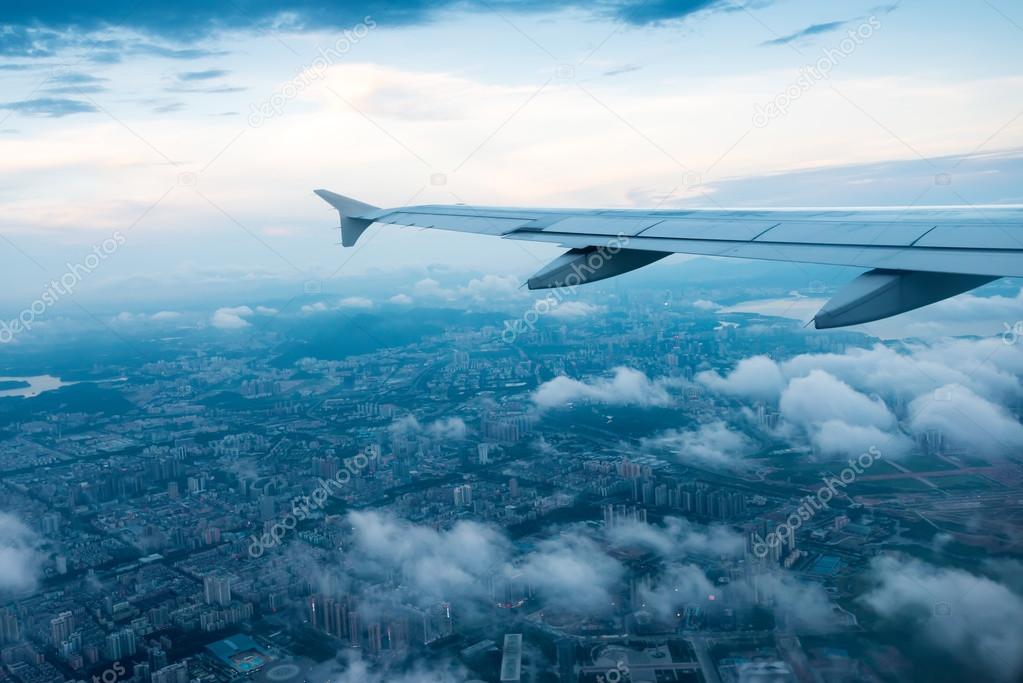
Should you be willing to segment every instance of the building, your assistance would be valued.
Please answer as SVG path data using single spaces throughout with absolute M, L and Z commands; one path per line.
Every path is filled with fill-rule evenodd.
M 503 683 L 515 683 L 521 681 L 522 657 L 522 634 L 507 634 L 505 635 L 500 674 L 500 681 Z
M 231 582 L 229 577 L 213 574 L 209 574 L 204 579 L 204 591 L 205 601 L 207 605 L 227 606 L 231 601 Z
M 68 640 L 75 628 L 74 617 L 70 611 L 64 611 L 50 621 L 51 643 L 54 647 L 59 649 L 62 643 Z

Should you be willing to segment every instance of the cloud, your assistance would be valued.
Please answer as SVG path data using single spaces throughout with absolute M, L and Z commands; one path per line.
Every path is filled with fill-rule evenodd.
M 642 69 L 642 67 L 637 65 L 633 65 L 625 65 L 605 71 L 602 75 L 606 77 L 610 77 L 634 72 Z
M 778 409 L 785 420 L 803 431 L 820 454 L 827 456 L 851 456 L 863 453 L 872 447 L 881 449 L 889 457 L 906 453 L 913 445 L 898 432 L 896 417 L 879 396 L 869 397 L 857 391 L 844 382 L 821 370 L 812 370 L 808 375 L 791 380 L 781 396 Z
M 98 112 L 97 108 L 89 102 L 64 98 L 46 97 L 17 101 L 0 104 L 0 108 L 27 115 L 51 118 L 59 118 L 75 114 Z
M 914 559 L 885 556 L 872 560 L 869 573 L 873 587 L 859 599 L 881 617 L 895 623 L 908 634 L 917 635 L 927 644 L 960 659 L 974 671 L 1000 681 L 1017 681 L 1023 673 L 1023 599 L 1004 585 L 986 577 L 974 575 L 959 569 L 937 567 Z
M 353 529 L 354 546 L 348 556 L 360 573 L 384 578 L 398 571 L 409 589 L 409 598 L 424 604 L 435 601 L 486 596 L 485 578 L 508 558 L 509 544 L 499 530 L 475 522 L 459 521 L 449 530 L 439 531 L 429 527 L 415 525 L 378 512 L 350 512 L 347 518 Z
M 39 577 L 44 557 L 40 551 L 40 540 L 34 532 L 16 517 L 10 513 L 0 512 L 0 593 L 28 591 L 34 588 Z
M 461 418 L 455 417 L 436 420 L 425 425 L 421 424 L 413 415 L 407 415 L 391 423 L 390 430 L 393 435 L 398 435 L 408 438 L 422 435 L 441 440 L 464 440 L 467 434 L 467 426 Z
M 572 533 L 567 533 L 538 543 L 535 551 L 527 556 L 519 568 L 527 582 L 533 585 L 546 604 L 556 608 L 592 614 L 598 614 L 612 609 L 613 594 L 624 573 L 624 567 L 616 560 L 607 555 L 594 541 L 584 536 Z
M 374 307 L 373 301 L 365 297 L 352 296 L 342 299 L 339 303 L 340 308 L 370 309 Z
M 747 397 L 763 400 L 773 400 L 779 396 L 786 382 L 778 365 L 767 356 L 755 356 L 741 360 L 727 376 L 722 377 L 715 371 L 700 372 L 694 379 L 713 391 L 736 397 Z
M 325 302 L 315 302 L 311 304 L 305 304 L 300 309 L 301 314 L 311 314 L 323 312 L 329 310 Z
M 909 405 L 910 427 L 918 433 L 934 430 L 943 434 L 955 444 L 993 456 L 1019 450 L 1023 445 L 1023 426 L 1003 408 L 975 394 L 963 386 L 952 384 L 939 388 L 929 395 L 921 395 Z
M 743 458 L 755 452 L 756 446 L 746 435 L 729 428 L 727 424 L 720 420 L 704 424 L 694 430 L 668 430 L 654 437 L 646 438 L 641 441 L 641 448 L 662 448 L 673 452 L 681 463 L 699 466 L 738 468 L 743 466 Z
M 709 311 L 719 310 L 721 307 L 720 305 L 712 301 L 701 299 L 692 302 L 692 306 L 700 310 Z
M 462 683 L 470 679 L 470 673 L 457 662 L 418 662 L 410 663 L 404 660 L 393 662 L 386 660 L 379 666 L 372 666 L 355 655 L 346 655 L 347 662 L 342 666 L 333 658 L 307 671 L 305 678 L 311 683 Z
M 151 319 L 155 321 L 161 321 L 172 320 L 180 318 L 181 314 L 179 312 L 171 311 L 160 311 L 151 315 Z
M 432 278 L 425 278 L 415 283 L 413 293 L 422 298 L 435 298 L 451 301 L 469 299 L 482 303 L 492 303 L 496 301 L 525 298 L 527 294 L 520 289 L 520 283 L 518 279 L 512 276 L 501 276 L 489 274 L 480 277 L 470 279 L 465 285 L 454 288 L 443 287 L 438 281 Z
M 548 314 L 551 317 L 561 319 L 572 319 L 581 318 L 596 314 L 602 313 L 606 311 L 606 307 L 579 301 L 567 301 L 559 304 L 550 310 Z
M 839 420 L 848 424 L 881 428 L 894 426 L 895 418 L 880 397 L 868 397 L 823 370 L 814 370 L 804 377 L 793 379 L 781 395 L 779 406 L 782 416 L 794 423 L 809 428 L 830 420 Z
M 213 326 L 222 329 L 241 329 L 251 325 L 245 318 L 254 315 L 254 311 L 248 306 L 243 306 L 233 307 L 225 307 L 217 309 L 213 314 L 210 321 Z
M 410 305 L 414 302 L 413 298 L 404 293 L 400 293 L 393 296 L 389 299 L 390 303 L 401 305 Z
M 664 379 L 652 381 L 641 371 L 621 366 L 614 369 L 612 378 L 597 378 L 588 383 L 563 376 L 559 376 L 541 385 L 534 393 L 532 398 L 535 404 L 542 408 L 560 407 L 570 402 L 581 401 L 614 405 L 635 405 L 645 407 L 671 405 L 673 400 L 667 389 L 678 384 L 674 380 Z
M 821 454 L 829 456 L 852 457 L 868 452 L 872 447 L 880 450 L 884 456 L 896 458 L 909 452 L 913 446 L 912 440 L 902 433 L 885 431 L 875 426 L 865 426 L 851 425 L 839 420 L 826 420 L 818 425 L 811 433 L 811 443 Z
M 849 23 L 847 20 L 842 20 L 823 23 L 814 24 L 788 35 L 763 42 L 762 45 L 769 46 L 787 45 L 805 38 L 835 31 Z
M 690 564 L 669 566 L 651 585 L 640 585 L 639 594 L 642 607 L 652 612 L 662 619 L 668 621 L 677 616 L 687 607 L 692 606 L 704 608 L 719 596 L 720 592 L 698 566 Z
M 229 74 L 230 71 L 222 69 L 210 69 L 206 70 L 183 72 L 178 74 L 178 79 L 182 81 L 202 81 L 220 78 Z
M 734 557 L 742 555 L 745 545 L 744 537 L 725 525 L 714 524 L 708 527 L 698 527 L 686 519 L 675 517 L 666 517 L 663 521 L 663 527 L 639 522 L 633 522 L 613 527 L 607 530 L 607 536 L 612 545 L 618 547 L 637 546 L 647 548 L 666 558 L 682 559 L 691 554 L 716 558 L 724 556 Z
M 352 27 L 365 19 L 368 8 L 350 3 L 322 3 L 311 0 L 291 0 L 286 3 L 258 0 L 241 5 L 184 0 L 174 4 L 155 2 L 137 6 L 128 0 L 96 1 L 77 3 L 74 13 L 58 4 L 36 3 L 17 3 L 5 9 L 6 34 L 0 34 L 14 54 L 49 55 L 62 35 L 96 32 L 114 27 L 175 41 L 191 40 L 226 31 L 284 30 L 288 31 L 339 30 Z M 612 0 L 594 5 L 577 0 L 560 0 L 552 4 L 533 1 L 501 4 L 501 10 L 512 12 L 556 11 L 566 9 L 582 10 L 634 25 L 651 25 L 681 19 L 698 12 L 735 9 L 735 4 L 721 0 Z M 371 14 L 376 22 L 394 26 L 425 23 L 439 13 L 456 8 L 464 11 L 487 12 L 490 7 L 486 2 L 441 0 L 435 3 L 408 1 L 373 5 Z

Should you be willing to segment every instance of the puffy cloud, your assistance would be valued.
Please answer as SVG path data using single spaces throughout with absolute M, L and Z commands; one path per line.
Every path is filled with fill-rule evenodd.
M 450 530 L 442 531 L 409 523 L 377 512 L 350 512 L 348 518 L 354 532 L 354 547 L 348 555 L 361 573 L 383 577 L 399 570 L 411 589 L 412 597 L 424 602 L 462 598 L 481 597 L 485 594 L 485 579 L 495 566 L 500 566 L 508 557 L 508 543 L 502 534 L 494 528 L 473 522 L 459 521 Z
M 554 538 L 541 541 L 534 552 L 528 555 L 519 568 L 524 578 L 534 586 L 546 604 L 563 609 L 593 613 L 600 613 L 611 608 L 614 590 L 619 584 L 624 573 L 623 566 L 604 552 L 593 540 L 577 534 L 565 534 Z
M 438 439 L 449 440 L 462 440 L 466 437 L 468 429 L 465 423 L 461 418 L 455 417 L 438 419 L 425 425 L 421 424 L 413 415 L 407 415 L 395 421 L 390 427 L 391 433 L 408 437 L 423 435 Z
M 1008 344 L 998 337 L 985 339 L 952 339 L 930 344 L 904 345 L 901 350 L 880 344 L 867 348 L 852 348 L 843 353 L 802 354 L 779 364 L 763 356 L 745 359 L 724 377 L 715 372 L 702 372 L 696 379 L 713 391 L 740 399 L 768 400 L 778 391 L 780 412 L 784 419 L 778 435 L 793 436 L 801 431 L 821 455 L 855 455 L 874 445 L 894 458 L 912 449 L 912 439 L 895 428 L 896 417 L 881 396 L 890 397 L 890 405 L 906 405 L 902 427 L 916 433 L 937 428 L 958 444 L 972 445 L 981 441 L 984 452 L 1018 446 L 1023 430 L 1005 407 L 1023 398 L 1023 344 Z
M 0 512 L 0 592 L 17 592 L 29 590 L 35 587 L 44 557 L 40 551 L 40 540 L 34 532 L 16 517 L 10 513 Z
M 470 678 L 469 672 L 459 664 L 451 662 L 419 662 L 409 663 L 403 660 L 394 663 L 385 661 L 382 666 L 370 666 L 366 661 L 351 655 L 343 666 L 334 658 L 318 665 L 307 672 L 306 679 L 312 683 L 462 683 Z
M 414 283 L 414 293 L 420 298 L 435 298 L 450 301 L 469 299 L 478 302 L 489 302 L 513 299 L 521 299 L 527 296 L 526 292 L 522 291 L 518 279 L 512 276 L 503 276 L 488 274 L 481 277 L 471 278 L 465 285 L 454 288 L 443 287 L 438 281 L 432 278 L 426 278 Z
M 220 329 L 241 329 L 251 325 L 245 318 L 254 315 L 254 311 L 248 306 L 243 306 L 233 307 L 223 307 L 216 310 L 211 317 L 211 324 Z
M 810 435 L 812 445 L 822 454 L 832 456 L 853 457 L 868 452 L 872 447 L 880 450 L 885 456 L 897 458 L 909 452 L 913 446 L 912 440 L 900 432 L 887 432 L 874 426 L 851 425 L 839 420 L 828 420 L 819 424 Z
M 581 318 L 596 314 L 602 313 L 606 311 L 606 307 L 594 305 L 586 302 L 576 301 L 565 301 L 552 308 L 548 314 L 550 317 L 562 319 L 570 319 Z
M 895 422 L 895 417 L 880 398 L 866 396 L 828 373 L 820 370 L 813 370 L 806 376 L 792 380 L 782 394 L 778 405 L 782 416 L 799 425 L 810 427 L 829 421 L 839 420 L 848 424 L 881 428 L 891 427 Z
M 342 299 L 339 303 L 339 307 L 344 308 L 367 309 L 371 309 L 374 305 L 373 301 L 365 297 L 352 296 Z
M 680 613 L 685 607 L 692 606 L 705 607 L 711 599 L 716 599 L 720 593 L 698 566 L 690 564 L 683 565 L 671 565 L 649 586 L 640 586 L 639 593 L 643 608 L 652 612 L 664 620 L 669 620 Z
M 756 594 L 772 603 L 775 617 L 802 630 L 817 632 L 829 632 L 837 629 L 842 619 L 837 613 L 824 588 L 818 583 L 800 581 L 795 575 L 785 572 L 775 572 L 754 576 L 749 582 L 738 587 L 749 592 L 748 598 L 751 602 Z
M 151 316 L 151 320 L 158 321 L 174 320 L 180 318 L 181 314 L 179 312 L 171 311 L 159 311 Z
M 410 305 L 414 302 L 413 298 L 404 293 L 400 293 L 393 296 L 389 299 L 390 303 L 401 305 Z
M 958 569 L 941 568 L 916 560 L 888 556 L 873 559 L 869 575 L 874 586 L 860 599 L 881 617 L 905 627 L 907 633 L 919 634 L 927 644 L 961 659 L 965 665 L 991 679 L 1002 681 L 1017 681 L 1023 672 L 1023 598 L 999 582 Z
M 700 310 L 708 311 L 712 311 L 720 309 L 722 307 L 720 305 L 712 301 L 706 300 L 700 300 L 692 301 L 692 306 Z
M 727 526 L 715 524 L 704 528 L 696 526 L 684 518 L 666 517 L 662 527 L 640 522 L 629 523 L 613 527 L 607 531 L 608 538 L 612 544 L 619 547 L 638 546 L 647 548 L 667 558 L 681 558 L 691 554 L 710 557 L 737 556 L 742 554 L 745 546 L 744 538 Z
M 327 305 L 323 302 L 313 302 L 315 303 L 303 305 L 299 311 L 303 314 L 312 314 L 324 312 L 328 310 Z
M 1003 408 L 988 401 L 961 385 L 948 385 L 935 390 L 932 394 L 920 396 L 911 403 L 909 409 L 909 424 L 915 432 L 937 430 L 958 445 L 969 447 L 990 455 L 1002 454 L 1019 449 L 1023 444 L 1023 426 Z
M 740 361 L 733 370 L 724 377 L 713 371 L 700 372 L 695 379 L 713 391 L 740 398 L 747 397 L 755 399 L 772 400 L 779 396 L 785 385 L 785 380 L 779 367 L 775 362 L 766 356 L 754 356 Z
M 781 364 L 784 374 L 790 377 L 804 376 L 814 369 L 822 370 L 863 391 L 880 394 L 920 395 L 947 384 L 960 384 L 994 401 L 1023 394 L 1019 378 L 1023 371 L 1023 348 L 1004 344 L 1000 338 L 976 340 L 955 339 L 929 345 L 916 344 L 905 346 L 903 353 L 880 343 L 868 349 L 854 348 L 842 354 L 803 354 Z
M 643 439 L 640 447 L 653 448 L 662 448 L 672 451 L 680 462 L 706 466 L 735 468 L 743 466 L 742 459 L 756 450 L 756 445 L 745 435 L 731 429 L 722 420 L 704 424 L 693 430 L 668 430 L 654 437 Z
M 641 371 L 621 366 L 614 369 L 613 378 L 598 378 L 589 383 L 561 376 L 542 384 L 533 394 L 533 400 L 540 408 L 549 408 L 558 407 L 574 401 L 584 401 L 614 405 L 665 406 L 670 405 L 673 400 L 667 389 L 677 385 L 677 381 L 668 379 L 652 380 Z

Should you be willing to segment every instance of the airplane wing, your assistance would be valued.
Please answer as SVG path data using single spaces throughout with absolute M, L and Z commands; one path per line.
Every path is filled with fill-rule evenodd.
M 510 239 L 558 243 L 569 250 L 528 279 L 529 289 L 571 287 L 621 274 L 656 261 L 672 253 L 851 266 L 870 269 L 847 285 L 814 316 L 817 329 L 839 327 L 873 321 L 939 301 L 1002 277 L 1023 277 L 1023 207 L 872 209 L 638 210 L 533 209 L 482 207 L 463 205 L 423 205 L 388 209 L 375 207 L 325 190 L 314 191 L 339 211 L 343 246 L 353 246 L 361 234 L 374 223 L 484 234 Z

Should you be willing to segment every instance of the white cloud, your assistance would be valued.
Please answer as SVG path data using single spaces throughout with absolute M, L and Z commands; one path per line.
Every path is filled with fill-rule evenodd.
M 16 517 L 10 513 L 0 512 L 0 592 L 20 592 L 34 588 L 39 577 L 43 556 L 40 550 L 40 541 L 36 534 Z
M 634 405 L 646 407 L 671 405 L 674 401 L 668 391 L 669 387 L 677 386 L 679 382 L 669 379 L 650 380 L 643 372 L 626 367 L 615 367 L 613 378 L 598 378 L 588 382 L 572 379 L 565 376 L 559 376 L 541 385 L 533 394 L 533 401 L 541 408 L 561 407 L 570 402 L 581 401 L 614 405 Z
M 793 379 L 781 395 L 779 406 L 782 416 L 794 423 L 810 429 L 827 421 L 839 420 L 852 425 L 888 428 L 895 424 L 895 417 L 879 397 L 869 397 L 857 391 L 844 382 L 821 370 L 813 370 L 807 376 Z
M 570 319 L 581 318 L 596 314 L 602 313 L 606 311 L 606 307 L 592 304 L 580 301 L 564 301 L 551 309 L 548 314 L 551 317 L 563 319 Z
M 989 455 L 1006 455 L 1023 447 L 1023 426 L 1003 408 L 975 394 L 965 387 L 953 384 L 942 387 L 929 394 L 918 397 L 909 405 L 910 427 L 918 433 L 933 430 L 940 432 L 957 445 L 976 450 Z
M 241 329 L 251 325 L 245 318 L 254 315 L 254 311 L 248 306 L 243 306 L 233 307 L 225 307 L 217 309 L 213 314 L 211 318 L 211 324 L 220 329 Z
M 151 318 L 156 321 L 173 320 L 181 317 L 181 314 L 179 312 L 171 311 L 161 311 L 152 315 Z
M 420 435 L 424 435 L 432 438 L 449 441 L 465 439 L 468 429 L 464 421 L 460 417 L 442 418 L 423 425 L 412 415 L 407 415 L 393 422 L 390 427 L 392 434 L 400 435 L 407 438 Z
M 737 556 L 742 555 L 745 545 L 744 538 L 727 526 L 714 523 L 708 527 L 698 527 L 686 519 L 675 517 L 665 517 L 662 527 L 640 522 L 634 522 L 615 526 L 607 530 L 607 536 L 613 545 L 619 547 L 639 546 L 647 548 L 667 558 L 684 558 L 691 554 L 710 557 Z
M 743 458 L 755 451 L 756 445 L 745 435 L 730 428 L 721 420 L 704 424 L 694 430 L 668 430 L 650 438 L 646 438 L 641 441 L 641 447 L 650 448 L 662 448 L 672 451 L 681 463 L 712 467 L 741 468 Z
M 1017 681 L 1023 672 L 1023 599 L 1004 585 L 983 576 L 976 576 L 959 569 L 941 568 L 913 559 L 879 557 L 872 561 L 869 575 L 875 586 L 860 599 L 883 618 L 896 622 L 911 634 L 919 634 L 928 644 L 960 659 L 975 672 L 999 681 Z M 905 620 L 912 624 L 907 629 Z
M 526 580 L 533 585 L 547 604 L 558 608 L 589 613 L 601 613 L 612 609 L 613 594 L 624 573 L 624 569 L 618 561 L 610 557 L 592 540 L 580 535 L 567 533 L 557 537 L 541 541 L 519 568 Z
M 315 302 L 311 304 L 306 304 L 301 307 L 300 312 L 303 314 L 312 314 L 324 312 L 328 310 L 327 305 L 323 302 Z
M 343 308 L 370 309 L 374 307 L 373 301 L 364 297 L 353 296 L 351 297 L 346 297 L 339 302 L 339 306 Z
M 706 311 L 712 311 L 720 309 L 722 307 L 720 305 L 712 301 L 700 299 L 692 302 L 692 306 L 695 308 Z
M 778 365 L 766 356 L 754 356 L 740 361 L 733 370 L 723 377 L 714 371 L 700 372 L 695 379 L 713 391 L 736 397 L 747 397 L 765 400 L 777 399 L 785 385 L 785 380 Z
M 410 305 L 414 302 L 413 298 L 404 293 L 400 293 L 390 297 L 389 301 L 394 304 L 403 305 Z
M 395 571 L 400 572 L 411 588 L 411 597 L 424 602 L 484 596 L 486 589 L 484 578 L 488 577 L 495 564 L 500 565 L 508 555 L 508 543 L 499 530 L 473 522 L 459 521 L 449 530 L 439 531 L 429 527 L 416 525 L 376 512 L 350 512 L 348 518 L 354 532 L 354 547 L 348 555 L 361 573 L 384 577 Z

